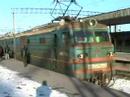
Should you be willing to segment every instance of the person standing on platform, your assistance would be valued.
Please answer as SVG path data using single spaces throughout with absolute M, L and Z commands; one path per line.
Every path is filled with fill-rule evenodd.
M 43 81 L 41 86 L 37 88 L 36 93 L 36 97 L 50 97 L 51 91 L 52 93 L 51 87 L 48 86 L 47 81 Z
M 8 44 L 5 48 L 5 58 L 6 60 L 9 59 L 9 55 L 10 49 L 8 46 Z
M 0 46 L 0 58 L 2 58 L 4 54 L 3 48 L 4 47 Z
M 30 62 L 30 52 L 28 46 L 24 46 L 22 50 L 22 54 L 24 65 L 24 67 L 28 67 L 27 66 Z

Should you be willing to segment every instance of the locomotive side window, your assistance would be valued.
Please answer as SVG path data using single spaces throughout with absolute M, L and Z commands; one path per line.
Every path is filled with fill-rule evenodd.
M 40 44 L 42 44 L 46 42 L 45 38 L 42 37 L 40 38 L 39 39 Z

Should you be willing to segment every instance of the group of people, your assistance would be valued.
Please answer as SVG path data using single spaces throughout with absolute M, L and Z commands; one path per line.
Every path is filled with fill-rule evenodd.
M 14 53 L 13 52 L 7 44 L 5 47 L 2 47 L 0 44 L 0 58 L 2 59 L 6 59 L 6 60 L 10 58 L 11 56 L 13 59 Z M 25 65 L 26 68 L 27 64 L 29 64 L 30 62 L 30 52 L 27 46 L 24 46 L 21 50 L 21 56 Z
M 11 50 L 10 49 L 8 46 L 8 44 L 4 49 L 1 45 L 0 48 L 0 58 L 9 59 L 10 57 Z

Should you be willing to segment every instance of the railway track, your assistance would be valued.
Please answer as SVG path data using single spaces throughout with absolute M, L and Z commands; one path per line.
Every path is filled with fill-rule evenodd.
M 113 76 L 120 77 L 126 77 L 130 78 L 130 62 L 122 61 L 116 61 L 114 64 L 115 67 L 116 65 L 115 71 L 115 75 Z
M 75 86 L 79 91 L 81 96 L 84 97 L 130 97 L 130 95 L 126 93 L 121 92 L 110 88 L 108 87 L 102 87 L 98 85 L 93 84 L 85 81 L 86 82 L 81 82 L 78 80 L 74 78 L 71 79 L 72 81 L 75 85 Z
M 129 71 L 125 71 L 117 70 L 116 72 L 116 76 L 120 77 L 123 78 L 121 77 L 126 77 L 130 79 L 130 72 Z

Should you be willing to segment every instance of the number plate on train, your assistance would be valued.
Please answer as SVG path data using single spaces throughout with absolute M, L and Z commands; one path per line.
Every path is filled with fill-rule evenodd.
M 101 68 L 107 68 L 107 63 L 97 63 L 93 64 L 90 64 L 89 63 L 88 68 L 96 69 Z

